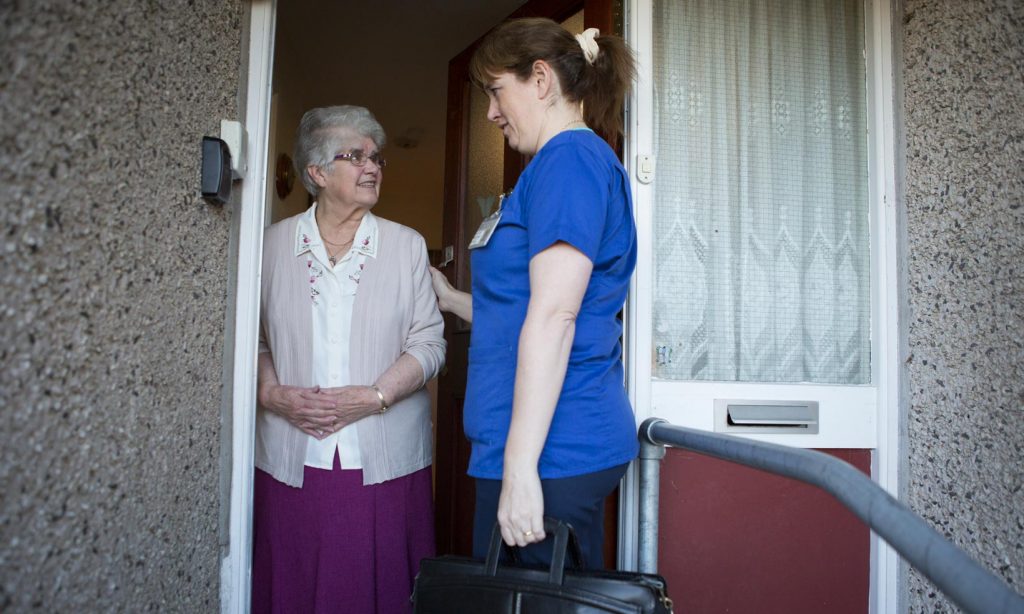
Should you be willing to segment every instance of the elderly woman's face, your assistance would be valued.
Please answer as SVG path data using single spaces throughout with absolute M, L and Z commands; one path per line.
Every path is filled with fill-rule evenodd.
M 382 179 L 382 170 L 373 159 L 364 159 L 364 166 L 358 166 L 347 159 L 335 159 L 316 182 L 322 187 L 319 200 L 369 209 L 377 203 Z M 348 154 L 359 149 L 365 156 L 372 156 L 380 152 L 373 140 L 367 137 L 358 137 L 353 139 L 347 139 L 334 155 Z

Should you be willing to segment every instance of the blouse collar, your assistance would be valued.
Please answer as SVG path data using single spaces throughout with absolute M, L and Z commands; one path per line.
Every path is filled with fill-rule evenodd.
M 315 216 L 317 204 L 315 202 L 305 213 L 301 215 L 296 226 L 295 245 L 295 256 L 300 255 L 322 245 L 322 242 Z M 354 237 L 353 244 L 350 250 L 372 257 L 376 257 L 379 241 L 379 232 L 376 218 L 371 212 L 367 212 L 363 217 Z

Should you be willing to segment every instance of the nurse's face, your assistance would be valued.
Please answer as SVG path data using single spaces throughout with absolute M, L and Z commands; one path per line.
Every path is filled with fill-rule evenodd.
M 531 79 L 521 81 L 512 72 L 505 72 L 493 79 L 486 87 L 489 103 L 487 118 L 498 126 L 511 147 L 522 154 L 531 155 L 536 154 L 542 116 L 537 87 Z

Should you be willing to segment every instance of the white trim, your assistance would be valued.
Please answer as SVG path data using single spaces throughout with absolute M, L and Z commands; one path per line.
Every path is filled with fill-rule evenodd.
M 637 80 L 630 99 L 626 124 L 625 165 L 630 175 L 638 240 L 638 263 L 650 262 L 653 257 L 652 240 L 651 184 L 642 184 L 636 179 L 635 164 L 637 155 L 653 153 L 652 130 L 640 130 L 640 118 L 653 118 L 653 85 L 649 80 L 653 51 L 652 9 L 650 0 L 630 2 L 626 14 L 625 36 L 635 53 L 638 66 Z M 626 365 L 628 393 L 635 410 L 638 424 L 651 415 L 651 368 L 650 361 L 651 333 L 652 267 L 638 266 L 631 284 L 626 316 Z M 618 563 L 620 569 L 637 570 L 639 486 L 635 470 L 630 470 L 621 486 L 620 505 Z M 648 203 L 644 208 L 638 203 Z
M 276 4 L 275 0 L 254 0 L 251 5 L 245 123 L 249 135 L 247 157 L 254 171 L 241 184 L 239 243 L 237 274 L 232 420 L 232 458 L 228 550 L 221 567 L 221 613 L 246 614 L 250 608 L 252 525 L 252 496 L 256 369 L 262 243 L 265 213 L 266 167 Z
M 273 92 L 270 101 L 270 110 L 268 134 L 268 149 L 269 143 L 276 142 L 277 136 L 277 120 L 279 105 L 280 92 Z M 265 192 L 265 209 L 264 226 L 268 227 L 271 225 L 274 213 L 274 207 L 276 192 L 276 187 L 273 182 L 267 180 Z M 272 167 L 269 163 L 265 168 L 269 174 L 271 168 L 276 169 L 276 158 Z M 272 154 L 268 151 L 268 156 Z
M 873 270 L 881 279 L 873 279 L 872 287 L 878 293 L 876 317 L 873 329 L 877 351 L 874 379 L 878 392 L 878 445 L 873 458 L 872 476 L 880 486 L 899 498 L 899 470 L 902 445 L 901 436 L 899 322 L 898 196 L 896 183 L 895 76 L 893 40 L 892 0 L 867 0 L 866 5 L 866 63 L 868 80 L 869 130 L 872 135 L 869 178 L 873 204 L 873 251 L 877 260 Z M 896 552 L 872 532 L 870 593 L 869 611 L 878 614 L 898 611 L 899 599 L 898 573 L 900 560 Z

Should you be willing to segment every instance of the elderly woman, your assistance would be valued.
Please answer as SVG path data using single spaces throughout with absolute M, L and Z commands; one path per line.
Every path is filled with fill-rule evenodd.
M 432 446 L 431 401 L 423 385 L 438 373 L 444 357 L 443 323 L 432 291 L 424 239 L 413 230 L 372 215 L 382 184 L 384 131 L 370 112 L 361 107 L 339 106 L 309 110 L 303 117 L 297 133 L 294 160 L 304 185 L 317 201 L 305 212 L 269 227 L 264 242 L 254 488 L 254 556 L 252 578 L 253 612 L 349 612 L 386 613 L 406 611 L 420 559 L 434 552 L 431 475 Z

